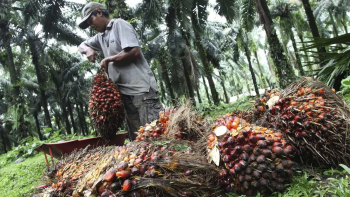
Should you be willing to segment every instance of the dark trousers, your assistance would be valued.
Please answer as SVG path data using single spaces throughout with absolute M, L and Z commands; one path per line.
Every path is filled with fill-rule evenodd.
M 150 88 L 150 92 L 140 95 L 135 96 L 127 95 L 122 95 L 123 97 L 124 106 L 126 111 L 126 118 L 128 127 L 128 131 L 129 137 L 131 141 L 135 140 L 138 134 L 139 127 L 159 118 L 159 111 L 163 110 L 162 103 L 161 105 L 157 92 Z

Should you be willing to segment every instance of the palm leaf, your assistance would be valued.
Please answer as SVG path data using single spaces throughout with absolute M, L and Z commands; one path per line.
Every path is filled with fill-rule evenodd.
M 214 7 L 214 8 L 220 16 L 224 16 L 227 20 L 227 21 L 231 23 L 237 16 L 238 15 L 238 11 L 237 11 L 239 6 L 238 5 L 236 0 L 216 0 L 216 4 L 217 3 Z

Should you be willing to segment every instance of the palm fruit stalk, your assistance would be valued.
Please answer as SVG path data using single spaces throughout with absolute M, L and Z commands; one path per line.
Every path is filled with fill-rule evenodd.
M 216 196 L 224 190 L 219 186 L 217 176 L 219 169 L 212 165 L 208 164 L 202 154 L 196 154 L 191 152 L 192 148 L 192 144 L 184 139 L 175 143 L 158 141 L 158 143 L 154 144 L 150 142 L 132 142 L 125 146 L 104 148 L 82 151 L 76 153 L 61 161 L 55 178 L 50 178 L 47 180 L 52 182 L 52 187 L 46 189 L 45 193 L 54 196 L 71 196 L 78 197 L 90 194 L 97 196 L 193 196 Z M 79 179 L 71 180 L 67 185 L 65 177 L 71 177 L 79 169 Z M 81 166 L 87 166 L 86 170 Z M 91 164 L 89 160 L 93 161 Z
M 124 108 L 120 93 L 117 85 L 113 82 L 109 80 L 105 74 L 102 71 L 94 76 L 93 86 L 90 93 L 89 104 L 89 113 L 91 117 L 93 124 L 95 128 L 100 134 L 104 139 L 109 139 L 113 137 L 118 129 L 122 124 L 124 120 L 125 115 Z
M 270 107 L 264 118 L 264 125 L 270 127 L 281 130 L 288 141 L 297 149 L 300 161 L 298 162 L 309 164 L 338 166 L 339 163 L 350 164 L 350 139 L 348 133 L 350 108 L 332 90 L 319 81 L 311 81 L 304 79 L 302 81 L 292 84 L 282 91 L 278 101 Z
M 213 132 L 208 136 L 207 145 L 209 156 L 209 162 L 213 161 L 224 169 L 218 174 L 219 182 L 226 191 L 230 191 L 234 188 L 238 193 L 250 196 L 259 193 L 271 193 L 275 191 L 284 191 L 284 185 L 290 182 L 292 178 L 293 172 L 292 168 L 294 164 L 291 159 L 295 153 L 292 146 L 282 139 L 282 134 L 274 132 L 266 128 L 246 123 L 246 121 L 237 117 L 227 115 L 221 118 L 218 118 L 216 124 L 213 128 Z

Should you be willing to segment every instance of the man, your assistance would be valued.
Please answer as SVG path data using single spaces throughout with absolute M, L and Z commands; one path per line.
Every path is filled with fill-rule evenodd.
M 86 55 L 90 62 L 95 62 L 96 51 L 103 51 L 104 57 L 100 64 L 100 68 L 108 72 L 110 77 L 119 87 L 123 100 L 126 111 L 127 122 L 129 129 L 129 136 L 131 140 L 135 140 L 139 127 L 158 118 L 159 111 L 163 109 L 157 94 L 157 84 L 153 73 L 144 57 L 135 31 L 131 24 L 121 19 L 110 19 L 108 13 L 102 4 L 94 2 L 90 2 L 82 9 L 82 21 L 79 25 L 80 28 L 85 29 L 89 27 L 99 32 L 98 34 L 81 43 L 78 48 L 79 52 Z

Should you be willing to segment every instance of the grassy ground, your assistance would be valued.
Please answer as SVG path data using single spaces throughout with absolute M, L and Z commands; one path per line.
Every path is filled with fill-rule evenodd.
M 10 163 L 4 166 L 1 166 L 0 171 L 0 197 L 17 197 L 29 195 L 35 192 L 35 188 L 39 185 L 44 184 L 40 179 L 46 169 L 45 158 L 43 154 L 38 154 L 34 156 L 29 158 L 24 161 L 20 163 L 14 164 L 16 163 Z M 6 155 L 1 155 L 0 159 Z

